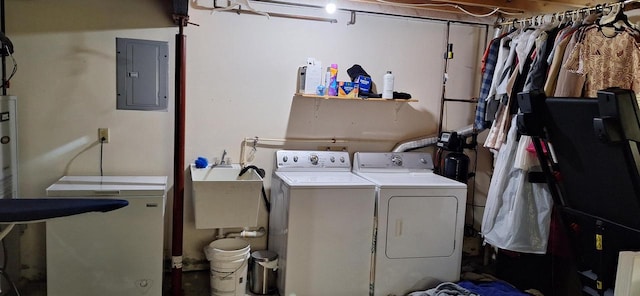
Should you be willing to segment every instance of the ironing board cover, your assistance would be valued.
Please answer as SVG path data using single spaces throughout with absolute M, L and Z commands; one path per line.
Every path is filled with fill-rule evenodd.
M 67 216 L 96 211 L 102 212 L 106 212 L 118 209 L 128 205 L 128 201 L 117 199 L 92 199 L 88 198 L 68 199 L 37 198 L 33 199 L 26 199 L 0 199 L 0 223 L 12 223 L 34 221 Z

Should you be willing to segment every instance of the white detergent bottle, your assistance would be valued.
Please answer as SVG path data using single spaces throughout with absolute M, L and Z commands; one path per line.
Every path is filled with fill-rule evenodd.
M 393 99 L 394 81 L 394 77 L 392 73 L 392 71 L 387 71 L 387 72 L 383 77 L 383 85 L 382 98 L 387 99 Z

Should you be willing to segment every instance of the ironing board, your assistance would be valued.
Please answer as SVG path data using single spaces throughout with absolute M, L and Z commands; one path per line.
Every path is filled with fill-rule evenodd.
M 128 205 L 128 201 L 116 199 L 90 199 L 86 198 L 70 199 L 61 199 L 37 198 L 35 199 L 0 199 L 0 224 L 9 224 L 6 228 L 0 232 L 0 242 L 12 230 L 15 225 L 19 223 L 38 222 L 48 219 L 68 216 L 91 212 L 107 212 L 121 208 Z M 7 274 L 0 268 L 0 275 L 4 276 L 11 284 L 17 295 L 17 289 L 15 285 L 9 278 Z

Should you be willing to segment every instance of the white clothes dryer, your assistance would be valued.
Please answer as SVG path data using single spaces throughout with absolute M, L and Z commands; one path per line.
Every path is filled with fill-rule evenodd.
M 430 154 L 410 152 L 396 153 L 367 153 L 357 152 L 354 156 L 353 172 L 376 184 L 376 237 L 373 290 L 375 296 L 404 295 L 415 290 L 423 290 L 435 282 L 459 280 L 460 272 L 467 185 L 433 173 L 433 162 Z
M 271 187 L 271 205 L 268 248 L 279 255 L 279 267 L 277 271 L 277 283 L 279 294 L 284 296 L 297 295 L 368 295 L 370 290 L 370 271 L 372 255 L 374 205 L 375 184 L 351 173 L 351 164 L 348 152 L 322 151 L 302 151 L 282 150 L 276 152 L 276 164 Z

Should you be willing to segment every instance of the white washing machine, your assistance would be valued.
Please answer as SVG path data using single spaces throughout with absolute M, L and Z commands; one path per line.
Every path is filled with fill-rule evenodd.
M 375 185 L 351 172 L 351 164 L 348 152 L 320 151 L 301 151 L 283 150 L 276 152 L 276 164 L 271 187 L 271 205 L 268 247 L 279 255 L 279 267 L 277 271 L 277 284 L 280 295 L 284 296 L 299 295 L 328 295 L 339 296 L 368 295 L 370 288 L 370 272 L 372 253 L 374 202 Z
M 138 296 L 136 295 L 157 296 L 162 295 L 162 281 L 164 214 L 167 176 L 65 176 L 47 188 L 47 195 L 56 198 L 87 198 L 123 199 L 129 202 L 127 206 L 116 211 L 105 213 L 90 213 L 46 221 L 47 289 L 48 296 L 76 295 L 109 296 L 117 295 Z
M 376 184 L 376 228 L 375 262 L 373 267 L 374 281 L 374 296 L 403 295 L 416 290 L 423 290 L 435 282 L 459 280 L 460 272 L 467 185 L 438 175 L 433 172 L 433 162 L 430 154 L 410 152 L 398 153 L 367 153 L 357 152 L 354 156 L 353 171 Z

